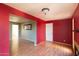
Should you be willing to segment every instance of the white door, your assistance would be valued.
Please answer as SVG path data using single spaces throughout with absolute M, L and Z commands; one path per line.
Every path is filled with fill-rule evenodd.
M 12 51 L 12 55 L 16 55 L 18 50 L 18 46 L 19 34 L 19 25 L 17 24 L 12 24 L 12 41 L 11 45 L 13 45 L 11 47 Z
M 47 23 L 46 26 L 46 41 L 53 41 L 53 23 Z

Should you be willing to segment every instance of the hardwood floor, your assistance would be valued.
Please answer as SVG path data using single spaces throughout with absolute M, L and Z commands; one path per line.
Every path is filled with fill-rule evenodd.
M 59 44 L 55 43 L 48 42 L 39 44 L 38 46 L 34 46 L 33 44 L 34 43 L 26 40 L 20 40 L 19 49 L 17 56 L 72 56 L 73 55 L 73 51 L 72 51 L 71 47 Z

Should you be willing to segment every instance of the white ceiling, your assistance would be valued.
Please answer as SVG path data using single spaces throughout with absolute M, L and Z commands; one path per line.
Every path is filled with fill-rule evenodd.
M 73 14 L 78 4 L 76 3 L 6 3 L 6 5 L 8 5 L 19 10 L 29 14 L 31 15 L 39 18 L 46 21 L 53 20 L 58 20 L 72 17 Z M 47 12 L 46 16 L 42 11 L 41 12 L 42 8 L 49 8 L 50 10 L 51 11 Z

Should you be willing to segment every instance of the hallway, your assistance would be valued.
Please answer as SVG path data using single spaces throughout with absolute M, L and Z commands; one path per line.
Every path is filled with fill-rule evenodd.
M 51 44 L 51 42 L 46 42 L 46 44 L 43 43 L 38 45 L 37 47 L 34 47 L 33 43 L 29 41 L 24 40 L 20 40 L 20 41 L 19 45 L 20 43 L 19 48 L 18 55 L 16 56 L 69 56 L 73 55 L 73 53 L 70 47 L 59 44 L 55 43 Z

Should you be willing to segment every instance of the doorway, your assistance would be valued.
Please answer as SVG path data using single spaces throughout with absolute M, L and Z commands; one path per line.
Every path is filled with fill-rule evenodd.
M 14 15 L 10 15 L 10 21 L 9 19 L 10 23 L 10 54 L 14 56 L 19 54 L 21 50 L 22 52 L 23 48 L 23 47 L 27 47 L 25 48 L 32 46 L 35 46 L 36 44 L 36 32 L 37 34 L 36 29 L 37 29 L 36 22 L 22 17 Z M 26 28 L 29 23 L 32 27 L 29 27 L 32 29 L 26 29 L 25 26 Z M 30 48 L 28 48 L 28 49 L 29 49 Z M 22 49 L 21 49 L 21 48 L 22 48 Z
M 11 55 L 17 55 L 18 51 L 19 39 L 19 33 L 20 35 L 19 28 L 19 24 L 17 23 L 10 22 L 10 46 L 11 48 L 10 49 Z
M 47 23 L 46 26 L 46 41 L 54 42 L 53 41 L 53 23 Z

